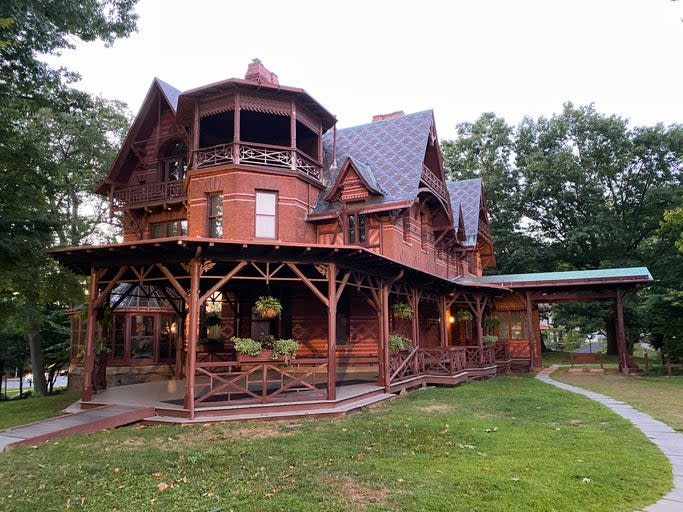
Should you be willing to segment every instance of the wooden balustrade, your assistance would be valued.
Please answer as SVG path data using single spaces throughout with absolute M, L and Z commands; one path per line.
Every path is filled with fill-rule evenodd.
M 327 398 L 326 388 L 328 361 L 321 358 L 292 359 L 290 366 L 278 361 L 257 362 L 242 366 L 237 361 L 197 363 L 194 397 L 195 407 L 209 405 L 216 406 L 239 403 L 270 403 L 284 399 L 318 400 Z
M 193 168 L 197 169 L 211 167 L 219 165 L 235 163 L 278 168 L 298 171 L 319 181 L 322 179 L 322 166 L 309 156 L 300 150 L 292 148 L 265 144 L 259 144 L 240 142 L 236 142 L 198 149 L 193 152 Z
M 114 210 L 120 210 L 127 208 L 149 204 L 156 204 L 168 202 L 180 202 L 186 199 L 186 194 L 183 181 L 174 181 L 158 182 L 141 184 L 119 189 L 115 189 L 112 195 L 112 205 Z
M 448 203 L 448 194 L 446 186 L 444 182 L 434 173 L 426 166 L 424 164 L 421 175 L 421 180 L 431 188 L 433 192 L 445 202 Z

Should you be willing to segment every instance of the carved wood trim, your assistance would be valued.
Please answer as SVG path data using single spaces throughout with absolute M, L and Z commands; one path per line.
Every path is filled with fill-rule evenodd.
M 240 109 L 277 115 L 291 116 L 291 102 L 268 98 L 243 95 L 240 98 Z

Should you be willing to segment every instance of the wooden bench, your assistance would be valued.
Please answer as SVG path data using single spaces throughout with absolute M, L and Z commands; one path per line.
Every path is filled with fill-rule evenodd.
M 603 353 L 580 353 L 574 352 L 570 354 L 570 362 L 572 369 L 575 364 L 600 364 L 600 368 L 604 368 L 603 363 Z
M 677 363 L 665 362 L 665 365 L 667 372 L 668 375 L 673 375 L 673 369 L 683 369 L 683 364 L 679 363 Z

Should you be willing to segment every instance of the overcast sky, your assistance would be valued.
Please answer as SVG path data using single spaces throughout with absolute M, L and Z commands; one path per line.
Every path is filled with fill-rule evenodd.
M 600 112 L 628 117 L 633 125 L 683 122 L 683 22 L 683 3 L 666 0 L 433 0 L 382 0 L 306 1 L 262 0 L 251 2 L 199 0 L 140 0 L 137 9 L 140 16 L 137 33 L 107 49 L 100 44 L 83 45 L 62 55 L 58 63 L 83 74 L 79 87 L 108 98 L 124 100 L 135 114 L 155 76 L 182 90 L 233 77 L 243 78 L 248 63 L 256 56 L 286 85 L 304 88 L 338 118 L 340 128 L 370 121 L 373 114 L 434 109 L 440 138 L 453 138 L 457 122 L 474 121 L 482 112 L 493 111 L 515 125 L 524 115 L 539 116 L 559 112 L 565 100 L 580 104 L 594 102 Z

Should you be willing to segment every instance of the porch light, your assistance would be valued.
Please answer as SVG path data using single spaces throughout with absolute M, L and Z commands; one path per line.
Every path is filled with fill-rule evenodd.
M 455 319 L 451 314 L 448 319 L 449 323 L 453 324 L 455 321 Z
M 174 335 L 177 333 L 177 324 L 176 322 L 172 322 L 170 326 L 170 332 L 173 336 Z

